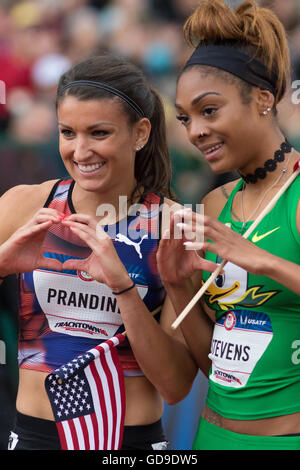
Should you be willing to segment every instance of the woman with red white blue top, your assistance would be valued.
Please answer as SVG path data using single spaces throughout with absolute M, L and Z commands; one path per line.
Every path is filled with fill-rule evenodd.
M 39 185 L 14 187 L 1 198 L 0 204 L 3 221 L 0 234 L 0 277 L 18 272 L 20 291 L 19 298 L 20 320 L 19 345 L 19 387 L 17 399 L 17 420 L 10 439 L 10 449 L 59 449 L 60 445 L 52 411 L 44 386 L 45 377 L 62 365 L 113 336 L 126 330 L 126 339 L 117 350 L 125 377 L 126 409 L 124 433 L 122 449 L 149 448 L 166 448 L 166 441 L 161 424 L 164 398 L 168 403 L 175 403 L 187 394 L 198 370 L 180 334 L 171 337 L 168 333 L 174 312 L 167 298 L 157 270 L 156 257 L 163 217 L 162 206 L 171 206 L 170 165 L 166 142 L 163 108 L 159 98 L 138 69 L 125 61 L 110 55 L 91 58 L 76 65 L 61 77 L 58 87 L 57 108 L 60 153 L 70 178 L 62 181 L 48 181 Z M 213 270 L 216 264 L 207 262 L 205 268 Z M 161 317 L 152 315 L 158 308 Z M 128 207 L 135 209 L 127 215 Z

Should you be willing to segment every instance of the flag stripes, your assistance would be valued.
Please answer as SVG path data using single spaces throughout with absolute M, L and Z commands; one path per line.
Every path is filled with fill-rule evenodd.
M 123 371 L 119 361 L 116 346 L 125 339 L 123 335 L 118 335 L 79 356 L 69 363 L 62 366 L 53 373 L 48 375 L 45 381 L 45 385 L 55 418 L 62 450 L 109 450 L 120 449 L 122 444 L 125 413 L 125 391 Z

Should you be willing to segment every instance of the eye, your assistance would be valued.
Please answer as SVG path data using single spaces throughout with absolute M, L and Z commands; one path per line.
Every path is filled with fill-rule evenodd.
M 210 117 L 214 115 L 218 110 L 218 108 L 210 106 L 211 107 L 207 107 L 203 109 L 202 114 L 207 117 Z
M 181 124 L 186 126 L 189 123 L 190 119 L 188 116 L 184 115 L 177 115 L 176 118 Z
M 225 282 L 225 275 L 223 274 L 219 274 L 221 275 L 218 275 L 215 281 L 216 286 L 220 288 L 222 288 L 224 286 Z
M 60 132 L 64 137 L 69 138 L 67 137 L 72 137 L 74 135 L 73 131 L 72 131 L 69 129 L 61 129 Z
M 95 137 L 104 137 L 110 134 L 109 133 L 109 132 L 105 130 L 103 130 L 97 129 L 99 130 L 94 130 L 92 131 L 92 135 Z

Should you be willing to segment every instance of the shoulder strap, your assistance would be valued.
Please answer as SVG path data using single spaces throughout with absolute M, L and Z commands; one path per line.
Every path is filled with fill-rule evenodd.
M 52 189 L 43 207 L 48 207 L 52 200 L 57 188 L 59 184 L 62 180 L 60 180 L 56 181 L 56 182 L 52 188 Z
M 73 181 L 73 180 L 69 178 L 67 179 L 61 179 L 57 181 L 56 182 L 53 187 L 43 207 L 49 207 L 50 204 L 55 197 L 56 194 L 59 186 L 62 184 L 68 184 L 70 187 Z

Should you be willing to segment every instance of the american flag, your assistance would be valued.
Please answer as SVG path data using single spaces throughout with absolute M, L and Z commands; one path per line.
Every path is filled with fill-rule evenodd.
M 125 412 L 125 393 L 124 378 L 116 347 L 125 339 L 124 335 L 119 334 L 74 359 L 47 376 L 45 380 L 45 386 L 52 408 L 59 435 L 62 450 L 120 450 L 122 443 Z

